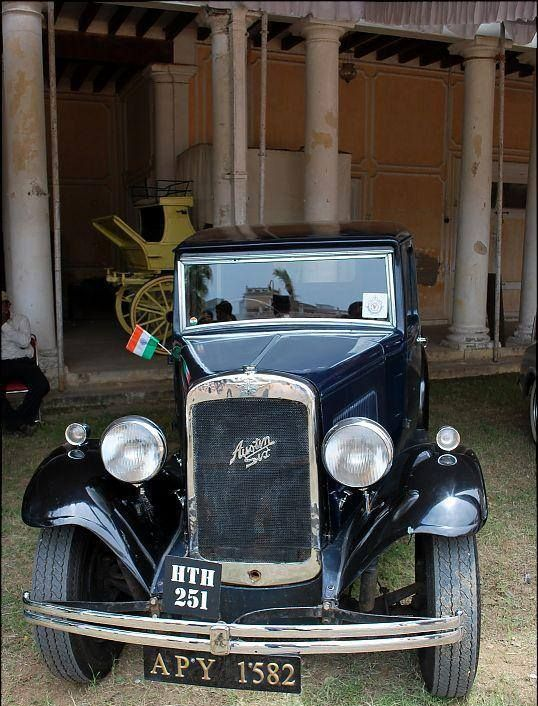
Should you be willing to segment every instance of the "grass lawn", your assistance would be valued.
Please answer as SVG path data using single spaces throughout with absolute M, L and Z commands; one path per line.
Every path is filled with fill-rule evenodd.
M 30 587 L 33 555 L 38 530 L 26 527 L 19 518 L 22 494 L 38 462 L 63 439 L 63 430 L 70 421 L 85 419 L 83 413 L 45 415 L 46 424 L 31 439 L 3 437 L 2 570 L 2 704 L 6 706 L 205 706 L 209 700 L 216 706 L 262 704 L 266 706 L 424 706 L 443 702 L 428 695 L 423 689 L 414 652 L 345 656 L 314 656 L 303 659 L 303 692 L 301 696 L 260 694 L 143 682 L 141 648 L 131 647 L 125 649 L 113 673 L 104 680 L 86 687 L 71 686 L 51 676 L 38 656 L 29 627 L 22 618 L 20 592 Z M 535 447 L 530 435 L 526 402 L 522 400 L 513 375 L 432 382 L 431 400 L 432 430 L 445 423 L 458 427 L 464 443 L 474 448 L 482 462 L 489 498 L 490 518 L 478 538 L 482 580 L 482 643 L 478 674 L 470 698 L 465 702 L 472 706 L 514 706 L 536 703 L 536 486 Z M 136 408 L 91 412 L 86 419 L 97 436 L 114 417 L 129 413 L 144 413 L 165 427 L 171 448 L 175 445 L 168 409 Z M 390 549 L 381 566 L 382 581 L 390 585 L 409 570 L 413 547 L 403 541 Z

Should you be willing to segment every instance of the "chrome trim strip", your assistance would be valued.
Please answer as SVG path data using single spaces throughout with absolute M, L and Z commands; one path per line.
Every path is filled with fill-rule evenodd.
M 194 621 L 170 621 L 157 618 L 138 617 L 110 614 L 105 617 L 126 627 L 107 626 L 98 622 L 100 614 L 95 611 L 79 611 L 53 606 L 56 615 L 49 615 L 51 607 L 24 598 L 26 606 L 24 613 L 26 619 L 32 624 L 69 633 L 132 644 L 207 652 L 211 652 L 211 635 L 218 631 L 229 632 L 229 653 L 269 655 L 288 654 L 362 653 L 366 652 L 413 649 L 457 643 L 462 638 L 461 615 L 426 620 L 430 631 L 419 630 L 420 619 L 410 619 L 408 632 L 422 634 L 402 634 L 406 621 L 399 625 L 401 632 L 394 631 L 385 637 L 368 637 L 364 639 L 339 639 L 351 637 L 348 629 L 343 633 L 343 628 L 368 628 L 370 633 L 379 635 L 380 628 L 388 629 L 388 624 L 348 625 L 320 626 L 316 625 L 292 626 L 251 626 L 222 623 L 204 624 L 204 637 L 195 637 L 189 634 L 162 634 L 140 630 L 129 629 L 125 620 L 137 627 L 146 628 L 148 622 L 153 631 L 163 630 L 165 623 L 176 622 L 176 632 L 190 633 L 195 628 L 197 633 L 201 632 Z M 245 628 L 250 629 L 249 637 L 256 637 L 258 631 L 269 639 L 259 642 L 237 639 L 238 634 L 242 634 Z M 289 631 L 298 631 L 300 639 L 291 641 L 281 640 Z M 329 628 L 333 639 L 318 640 L 321 634 L 326 635 Z M 323 632 L 316 632 L 314 628 L 321 628 Z M 86 617 L 94 622 L 83 622 Z M 377 628 L 377 633 L 371 628 Z
M 307 410 L 310 469 L 311 537 L 311 552 L 309 558 L 303 562 L 276 563 L 268 562 L 230 562 L 219 560 L 222 565 L 222 583 L 237 585 L 275 586 L 307 580 L 316 576 L 321 568 L 320 551 L 318 472 L 316 458 L 317 441 L 316 434 L 316 394 L 308 383 L 287 377 L 263 373 L 248 372 L 220 376 L 194 385 L 187 394 L 186 407 L 187 442 L 187 501 L 190 544 L 189 556 L 204 559 L 199 550 L 197 512 L 194 484 L 194 474 L 192 448 L 192 410 L 195 404 L 205 401 L 233 398 L 263 398 L 292 400 L 304 404 Z M 249 572 L 258 572 L 262 575 L 254 581 L 249 577 Z
M 326 624 L 285 625 L 254 625 L 242 623 L 225 623 L 221 621 L 214 623 L 192 620 L 175 619 L 112 613 L 75 608 L 36 601 L 23 597 L 24 604 L 32 614 L 102 625 L 115 626 L 119 629 L 132 628 L 203 635 L 210 636 L 214 626 L 230 628 L 230 638 L 270 638 L 276 635 L 280 638 L 291 639 L 306 637 L 313 639 L 333 637 L 336 633 L 339 638 L 351 638 L 376 637 L 434 632 L 441 630 L 452 630 L 461 627 L 462 615 L 449 616 L 441 618 L 410 618 L 395 622 L 330 625 Z
M 306 261 L 322 260 L 328 257 L 335 259 L 367 259 L 385 257 L 388 296 L 389 298 L 390 321 L 384 322 L 375 322 L 370 319 L 356 319 L 355 321 L 367 324 L 374 324 L 382 328 L 393 328 L 396 324 L 396 309 L 393 266 L 393 249 L 388 247 L 365 250 L 354 249 L 346 250 L 302 250 L 298 248 L 278 256 L 278 261 L 285 262 L 301 260 Z M 232 263 L 238 260 L 254 262 L 275 261 L 275 253 L 263 251 L 246 253 L 197 255 L 183 254 L 177 262 L 178 292 L 179 299 L 180 329 L 181 333 L 198 331 L 200 327 L 191 327 L 187 325 L 186 297 L 185 284 L 185 265 L 192 264 L 219 264 Z M 226 322 L 226 327 L 244 327 L 266 325 L 287 326 L 291 323 L 312 324 L 312 322 L 333 324 L 341 321 L 340 319 L 322 318 L 298 318 L 280 319 L 254 319 L 231 322 Z M 217 330 L 222 328 L 223 322 L 202 325 L 204 330 Z

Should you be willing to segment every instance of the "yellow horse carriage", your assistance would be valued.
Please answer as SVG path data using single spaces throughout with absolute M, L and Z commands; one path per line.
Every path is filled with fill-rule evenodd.
M 172 338 L 173 280 L 174 247 L 195 232 L 188 213 L 193 204 L 191 181 L 174 182 L 158 180 L 155 186 L 137 186 L 131 188 L 131 196 L 139 217 L 139 233 L 114 214 L 92 220 L 92 225 L 116 245 L 123 255 L 124 271 L 107 269 L 106 281 L 117 287 L 115 306 L 117 320 L 129 335 L 137 324 L 156 336 L 167 349 Z M 166 353 L 161 349 L 157 349 L 157 353 Z

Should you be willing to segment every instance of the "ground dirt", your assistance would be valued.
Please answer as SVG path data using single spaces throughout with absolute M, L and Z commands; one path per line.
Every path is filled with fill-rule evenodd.
M 31 629 L 22 618 L 21 593 L 31 585 L 32 561 L 38 530 L 24 526 L 20 518 L 21 497 L 37 463 L 55 446 L 62 442 L 64 426 L 84 414 L 55 414 L 45 418 L 46 425 L 31 439 L 3 437 L 2 558 L 2 702 L 6 706 L 203 706 L 254 706 L 424 706 L 443 703 L 424 692 L 414 652 L 350 656 L 325 655 L 303 660 L 303 691 L 299 697 L 157 684 L 143 680 L 141 647 L 126 647 L 111 675 L 84 688 L 61 682 L 49 674 L 35 648 Z M 474 448 L 482 463 L 488 491 L 490 518 L 478 537 L 482 582 L 482 647 L 477 678 L 469 699 L 457 702 L 477 706 L 529 706 L 536 703 L 536 555 L 535 446 L 530 437 L 526 402 L 520 396 L 514 374 L 432 383 L 432 431 L 445 422 L 459 428 L 464 443 Z M 413 545 L 405 541 L 396 544 L 382 560 L 380 578 L 385 585 L 398 585 L 398 580 L 410 572 Z M 127 413 L 145 413 L 164 425 L 173 446 L 170 412 L 159 408 L 100 411 L 87 415 L 96 436 L 114 417 Z

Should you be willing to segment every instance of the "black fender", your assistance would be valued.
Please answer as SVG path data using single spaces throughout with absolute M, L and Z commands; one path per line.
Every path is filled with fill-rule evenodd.
M 390 502 L 390 494 L 371 493 L 371 511 L 355 512 L 332 543 L 325 548 L 322 553 L 324 571 L 324 599 L 333 599 L 346 588 L 391 544 L 402 537 L 417 534 L 429 534 L 450 537 L 464 536 L 478 532 L 487 519 L 487 500 L 482 471 L 478 460 L 473 451 L 461 447 L 449 454 L 442 451 L 434 444 L 425 444 L 408 449 L 396 460 L 390 473 L 401 473 L 403 492 L 394 502 Z M 444 465 L 443 460 L 448 460 L 453 465 Z
M 26 488 L 21 511 L 23 521 L 31 527 L 49 527 L 75 524 L 93 533 L 112 551 L 148 596 L 155 571 L 162 554 L 182 519 L 182 509 L 174 490 L 178 487 L 178 471 L 173 455 L 155 478 L 144 484 L 145 499 L 141 499 L 139 489 L 131 484 L 117 480 L 108 473 L 102 464 L 98 440 L 90 440 L 81 449 L 83 458 L 74 458 L 68 454 L 74 449 L 68 445 L 58 447 L 40 464 Z

